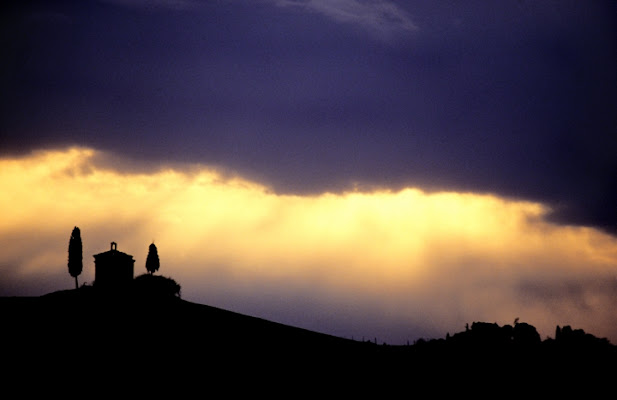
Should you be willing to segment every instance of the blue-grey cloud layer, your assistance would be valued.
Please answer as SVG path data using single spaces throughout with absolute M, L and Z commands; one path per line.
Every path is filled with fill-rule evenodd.
M 3 65 L 0 77 L 0 149 L 5 153 L 66 144 L 82 144 L 152 161 L 193 161 L 222 165 L 272 186 L 275 191 L 301 193 L 344 190 L 355 184 L 396 188 L 413 184 L 424 188 L 480 191 L 544 201 L 556 208 L 554 218 L 560 222 L 597 226 L 617 233 L 617 51 L 617 10 L 614 2 L 542 2 L 508 1 L 491 4 L 485 2 L 319 1 L 268 1 L 244 2 L 231 0 L 215 2 L 181 1 L 17 2 L 4 5 L 1 36 Z

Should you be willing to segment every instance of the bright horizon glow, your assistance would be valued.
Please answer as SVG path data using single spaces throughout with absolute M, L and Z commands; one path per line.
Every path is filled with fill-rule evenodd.
M 40 294 L 73 286 L 66 265 L 68 242 L 73 225 L 81 228 L 84 253 L 84 272 L 79 277 L 80 284 L 94 280 L 92 255 L 106 250 L 112 240 L 118 243 L 118 249 L 136 257 L 136 274 L 144 273 L 148 245 L 154 240 L 159 250 L 162 275 L 174 277 L 182 287 L 182 298 L 344 337 L 377 337 L 396 345 L 425 336 L 442 337 L 474 321 L 510 323 L 517 317 L 536 326 L 543 336 L 553 336 L 555 325 L 569 325 L 617 342 L 617 317 L 612 313 L 617 285 L 617 240 L 594 229 L 553 225 L 544 219 L 550 209 L 541 204 L 485 194 L 446 192 L 427 193 L 417 188 L 389 191 L 332 193 L 310 196 L 280 195 L 255 182 L 218 172 L 215 168 L 199 165 L 160 167 L 154 170 L 128 168 L 128 161 L 86 147 L 39 151 L 26 156 L 0 159 L 0 205 L 5 212 L 0 222 L 2 295 Z

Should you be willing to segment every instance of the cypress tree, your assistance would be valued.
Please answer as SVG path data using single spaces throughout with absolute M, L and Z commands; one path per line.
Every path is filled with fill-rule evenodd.
M 69 243 L 68 254 L 68 266 L 69 274 L 76 279 L 75 280 L 76 290 L 78 287 L 78 275 L 80 275 L 83 269 L 83 262 L 82 243 L 80 233 L 80 229 L 75 226 L 72 232 Z
M 149 247 L 149 249 L 146 262 L 146 268 L 148 272 L 152 275 L 154 272 L 158 271 L 160 265 L 157 248 L 153 242 Z

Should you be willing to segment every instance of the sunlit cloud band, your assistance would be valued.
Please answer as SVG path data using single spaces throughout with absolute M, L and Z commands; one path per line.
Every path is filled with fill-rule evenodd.
M 148 245 L 154 240 L 160 252 L 161 274 L 175 278 L 182 286 L 183 298 L 346 337 L 376 337 L 395 344 L 421 337 L 442 337 L 477 319 L 508 324 L 518 317 L 536 326 L 545 335 L 552 335 L 556 324 L 570 324 L 617 341 L 617 315 L 612 311 L 617 298 L 617 240 L 594 229 L 553 225 L 543 218 L 550 211 L 542 204 L 485 194 L 448 192 L 430 193 L 412 187 L 397 191 L 330 193 L 311 196 L 278 195 L 262 185 L 205 165 L 180 165 L 137 168 L 127 160 L 89 148 L 70 148 L 35 152 L 26 156 L 0 159 L 0 206 L 4 211 L 0 223 L 0 295 L 42 294 L 50 290 L 68 289 L 75 285 L 66 267 L 68 239 L 73 226 L 80 226 L 84 249 L 84 269 L 79 282 L 93 282 L 93 254 L 107 250 L 110 241 L 118 242 L 118 249 L 135 256 L 137 273 L 144 273 Z

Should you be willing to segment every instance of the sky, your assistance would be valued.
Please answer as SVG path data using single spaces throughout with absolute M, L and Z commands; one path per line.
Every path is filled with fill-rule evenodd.
M 617 5 L 611 1 L 575 2 L 551 1 L 452 2 L 375 0 L 109 0 L 105 1 L 10 1 L 2 4 L 0 32 L 0 189 L 0 296 L 38 295 L 75 286 L 66 264 L 69 237 L 74 226 L 80 227 L 85 254 L 81 283 L 94 281 L 93 255 L 108 250 L 111 240 L 136 259 L 136 274 L 144 273 L 148 245 L 155 241 L 161 261 L 160 274 L 176 279 L 185 299 L 339 336 L 398 344 L 459 332 L 473 320 L 512 324 L 516 317 L 537 327 L 543 338 L 554 335 L 555 326 L 568 324 L 617 343 Z

